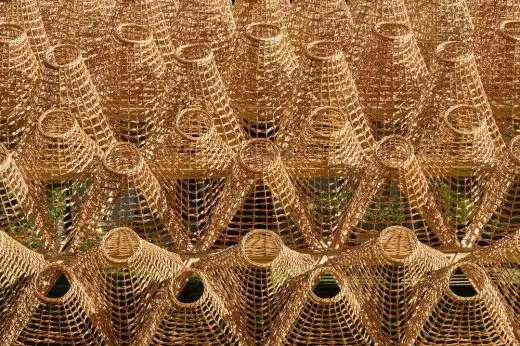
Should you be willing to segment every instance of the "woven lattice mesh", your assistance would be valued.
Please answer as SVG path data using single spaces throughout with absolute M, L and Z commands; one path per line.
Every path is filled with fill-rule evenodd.
M 162 282 L 175 276 L 184 266 L 179 256 L 162 249 L 139 238 L 135 232 L 127 228 L 116 228 L 105 235 L 100 244 L 78 257 L 71 267 L 84 284 L 93 294 L 93 298 L 97 299 L 96 305 L 99 310 L 104 310 L 111 318 L 111 326 L 120 345 L 133 345 L 132 340 L 136 337 L 139 321 L 156 292 Z
M 311 256 L 298 253 L 284 246 L 280 237 L 272 231 L 254 230 L 246 234 L 239 244 L 216 254 L 209 256 L 197 265 L 202 268 L 229 305 L 238 309 L 240 313 L 240 320 L 254 344 L 264 345 L 271 334 L 271 330 L 275 327 L 274 322 L 279 315 L 281 309 L 288 304 L 288 293 L 287 286 L 290 279 L 299 275 L 312 268 L 315 261 Z
M 418 301 L 415 312 L 409 321 L 403 344 L 425 345 L 440 344 L 477 345 L 513 345 L 517 343 L 509 320 L 508 310 L 499 296 L 498 292 L 482 268 L 473 264 L 463 264 L 459 263 L 438 271 L 430 277 L 423 280 L 418 286 L 415 299 Z M 469 278 L 475 294 L 471 296 L 461 296 L 453 291 L 450 281 L 456 270 L 460 270 Z
M 20 293 L 14 315 L 11 321 L 11 327 L 0 338 L 3 344 L 16 345 L 53 344 L 58 345 L 111 345 L 113 338 L 106 330 L 107 316 L 100 312 L 72 271 L 63 265 L 52 264 L 44 267 L 31 280 L 28 286 Z M 61 275 L 68 284 L 67 291 L 59 296 L 54 294 L 52 290 L 55 284 L 55 278 Z
M 114 129 L 120 140 L 132 143 L 139 147 L 142 147 L 157 123 L 163 120 L 164 106 L 164 97 L 166 90 L 165 65 L 153 39 L 152 34 L 148 28 L 141 25 L 129 24 L 121 24 L 116 29 L 108 45 L 105 59 L 111 62 L 111 68 L 104 71 L 100 85 L 103 96 L 103 103 L 106 116 L 111 122 Z
M 180 7 L 179 2 L 179 0 L 162 0 L 160 1 L 162 6 L 161 8 L 169 27 L 173 24 Z
M 276 136 L 281 118 L 288 116 L 288 106 L 296 89 L 293 81 L 294 71 L 297 67 L 297 63 L 288 39 L 281 27 L 274 24 L 262 23 L 249 24 L 241 36 L 235 52 L 235 59 L 231 67 L 233 80 L 228 89 L 232 102 L 232 106 L 237 116 L 241 119 L 243 126 L 251 137 L 271 138 Z
M 413 300 L 414 285 L 430 273 L 447 265 L 447 260 L 442 253 L 431 248 L 419 242 L 413 231 L 407 228 L 397 226 L 386 228 L 378 238 L 371 240 L 359 248 L 348 251 L 332 260 L 335 267 L 339 268 L 355 287 L 356 296 L 362 303 L 375 311 L 377 319 L 382 329 L 385 339 L 395 345 L 402 341 L 404 331 L 409 322 L 409 318 L 415 310 L 415 304 Z
M 445 245 L 455 247 L 458 243 L 455 232 L 450 229 L 438 209 L 434 196 L 429 189 L 428 182 L 421 169 L 415 156 L 413 146 L 406 138 L 396 135 L 385 137 L 379 142 L 375 152 L 375 158 L 366 169 L 356 191 L 352 197 L 346 210 L 344 220 L 334 235 L 334 245 L 358 245 L 378 235 L 381 231 L 390 226 L 404 226 L 413 230 L 421 242 L 434 246 Z
M 233 9 L 233 13 L 237 28 L 238 31 L 243 31 L 250 24 L 257 22 L 265 22 L 277 25 L 285 29 L 289 22 L 292 11 L 290 0 L 236 0 Z
M 35 120 L 34 107 L 36 102 L 37 82 L 39 75 L 39 67 L 35 56 L 30 47 L 26 32 L 21 25 L 9 23 L 2 23 L 0 26 L 0 95 L 2 95 L 0 102 L 0 142 L 10 149 L 14 148 L 20 140 L 28 131 Z
M 256 228 L 273 230 L 279 233 L 285 243 L 294 247 L 319 246 L 319 237 L 312 224 L 311 216 L 290 179 L 281 158 L 278 148 L 271 142 L 265 139 L 255 139 L 243 144 L 239 150 L 233 163 L 219 202 L 205 234 L 200 239 L 198 249 L 208 249 L 212 247 L 225 247 L 236 244 L 247 231 Z
M 140 336 L 135 345 L 184 345 L 188 344 L 197 345 L 209 345 L 213 344 L 224 345 L 246 345 L 245 338 L 238 330 L 235 313 L 225 306 L 222 298 L 216 291 L 211 280 L 203 271 L 191 268 L 181 272 L 173 279 L 162 287 L 160 293 L 153 303 L 150 309 L 150 315 L 142 320 L 146 322 L 142 325 Z M 188 301 L 180 301 L 183 291 L 190 281 L 194 281 L 202 292 Z

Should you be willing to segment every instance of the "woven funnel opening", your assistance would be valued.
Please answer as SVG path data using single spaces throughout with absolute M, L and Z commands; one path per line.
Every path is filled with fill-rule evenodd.
M 510 145 L 509 150 L 511 158 L 516 161 L 517 164 L 520 164 L 520 134 L 512 139 Z
M 152 39 L 152 35 L 150 31 L 147 27 L 141 25 L 133 24 L 120 24 L 116 29 L 116 36 L 118 40 L 124 43 L 131 44 L 149 44 Z
M 77 63 L 81 62 L 81 54 L 80 50 L 76 47 L 72 45 L 66 44 L 61 44 L 52 47 L 47 51 L 46 56 L 46 62 L 53 67 L 57 68 L 64 67 L 68 67 Z
M 310 57 L 319 60 L 335 60 L 340 59 L 343 55 L 342 51 L 335 42 L 329 41 L 315 41 L 310 43 L 306 47 L 306 54 Z
M 211 58 L 213 54 L 210 46 L 206 44 L 192 44 L 190 45 L 186 45 L 179 47 L 176 53 L 176 58 L 180 61 L 186 63 L 195 63 L 202 62 Z
M 281 238 L 275 233 L 271 231 L 258 230 L 252 231 L 246 234 L 242 241 L 242 247 L 245 257 L 252 263 L 260 266 L 265 265 L 269 265 L 278 255 L 282 249 L 283 245 Z
M 504 36 L 509 39 L 513 41 L 519 41 L 520 39 L 520 20 L 508 20 L 500 23 L 499 28 L 499 32 Z
M 141 241 L 137 234 L 132 230 L 128 228 L 116 228 L 108 233 L 105 237 L 103 244 L 103 248 L 104 252 L 109 259 L 114 262 L 122 262 L 127 261 L 139 251 L 141 245 Z
M 470 298 L 476 298 L 479 294 L 479 292 L 468 278 L 462 267 L 458 267 L 450 274 L 449 284 L 449 288 L 452 294 L 458 299 L 464 300 Z
M 332 300 L 337 297 L 341 293 L 341 289 L 339 285 L 337 280 L 336 275 L 331 269 L 324 268 L 316 273 L 314 277 L 312 291 L 313 295 L 320 300 Z
M 396 227 L 389 227 L 382 231 L 379 240 L 385 255 L 391 259 L 399 262 L 404 260 L 412 254 L 418 245 L 418 241 L 416 236 L 412 230 L 404 227 L 394 226 Z
M 282 31 L 280 26 L 274 24 L 264 23 L 252 23 L 247 26 L 245 31 L 248 38 L 252 40 L 261 41 L 269 41 L 273 40 L 280 39 Z
M 127 143 L 117 143 L 109 148 L 104 158 L 104 164 L 106 168 L 115 173 L 120 174 L 128 174 L 133 171 L 137 169 L 141 161 L 141 157 L 138 150 L 133 144 Z
M 409 165 L 413 157 L 414 152 L 413 147 L 409 141 L 405 138 L 397 135 L 391 135 L 383 138 L 379 143 L 376 149 L 376 155 L 380 162 L 385 166 L 391 168 L 403 168 Z
M 374 28 L 375 33 L 381 37 L 390 40 L 396 40 L 405 38 L 411 35 L 411 31 L 409 27 L 403 23 L 391 22 L 382 22 L 377 24 Z
M 443 61 L 448 62 L 461 62 L 470 60 L 472 56 L 472 51 L 470 47 L 465 43 L 461 41 L 450 41 L 442 43 L 438 46 L 436 50 L 436 54 L 437 58 Z
M 50 265 L 37 274 L 34 280 L 34 290 L 37 297 L 46 302 L 58 302 L 63 301 L 71 289 L 72 275 L 66 268 L 60 265 Z
M 207 135 L 211 127 L 209 117 L 205 111 L 200 108 L 188 108 L 181 111 L 178 115 L 176 121 L 176 125 L 178 132 L 186 138 L 190 140 L 196 140 L 201 138 Z
M 79 126 L 76 121 L 74 117 L 69 113 L 61 110 L 51 110 L 46 112 L 40 117 L 39 122 L 39 130 L 42 135 L 48 137 L 57 139 L 67 137 L 72 133 L 76 126 Z
M 10 45 L 14 45 L 24 40 L 25 36 L 25 32 L 22 26 L 16 24 L 8 23 L 0 23 L 0 44 Z
M 193 304 L 200 300 L 204 292 L 204 285 L 202 280 L 200 276 L 195 272 L 190 272 L 187 276 L 186 282 L 183 287 L 177 295 L 176 298 L 178 301 L 184 304 Z
M 320 137 L 329 138 L 339 135 L 341 131 L 345 124 L 346 120 L 342 113 L 339 109 L 330 107 L 323 107 L 317 109 L 313 111 L 309 120 L 310 126 L 312 131 L 316 135 Z
M 479 127 L 483 124 L 484 120 L 481 112 L 477 108 L 470 106 L 462 105 L 450 108 L 446 113 L 445 117 L 445 121 L 447 125 L 450 129 L 458 134 L 467 135 L 474 134 Z
M 279 156 L 279 152 L 273 143 L 267 140 L 261 139 L 254 139 L 247 142 L 240 148 L 238 155 L 238 159 L 243 168 L 254 173 L 258 173 L 267 171 L 274 166 Z

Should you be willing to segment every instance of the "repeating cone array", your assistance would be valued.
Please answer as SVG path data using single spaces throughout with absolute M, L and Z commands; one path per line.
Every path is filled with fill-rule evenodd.
M 251 0 L 104 0 L 70 1 L 0 0 L 0 231 L 0 316 L 0 345 L 8 345 L 364 345 L 520 345 L 520 301 L 518 280 L 520 212 L 520 44 L 520 4 L 515 0 L 371 0 L 367 1 Z

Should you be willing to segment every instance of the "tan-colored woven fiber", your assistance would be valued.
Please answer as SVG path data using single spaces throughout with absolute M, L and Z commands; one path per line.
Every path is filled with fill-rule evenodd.
M 42 76 L 40 98 L 37 110 L 41 113 L 53 108 L 60 108 L 73 114 L 76 118 L 85 132 L 104 150 L 114 141 L 114 135 L 101 106 L 101 100 L 97 90 L 91 79 L 90 74 L 85 64 L 79 49 L 72 45 L 60 44 L 50 48 L 46 53 L 42 68 Z
M 346 209 L 344 218 L 334 235 L 333 246 L 359 245 L 371 238 L 378 236 L 381 231 L 390 226 L 402 226 L 411 228 L 415 233 L 420 241 L 431 246 L 458 246 L 458 241 L 455 233 L 449 226 L 442 216 L 433 195 L 429 189 L 428 182 L 421 169 L 414 153 L 414 149 L 410 141 L 399 135 L 386 136 L 379 142 L 375 152 L 375 158 L 366 169 L 360 182 Z
M 145 26 L 133 24 L 121 24 L 115 30 L 106 47 L 106 54 L 104 58 L 111 62 L 111 68 L 105 70 L 99 84 L 102 92 L 105 113 L 120 140 L 132 143 L 138 147 L 142 147 L 159 122 L 164 121 L 164 97 L 167 87 L 166 80 L 166 70 L 164 62 L 153 38 L 151 31 Z
M 85 200 L 80 209 L 79 217 L 74 230 L 65 247 L 72 251 L 80 249 L 86 240 L 91 241 L 95 240 L 97 235 L 105 233 L 116 227 L 128 227 L 134 230 L 140 237 L 169 249 L 187 249 L 189 242 L 183 230 L 180 221 L 169 204 L 159 182 L 155 177 L 137 148 L 133 144 L 120 142 L 111 145 L 105 154 L 102 165 L 95 171 L 93 180 L 85 196 Z
M 105 235 L 100 244 L 78 257 L 70 267 L 90 291 L 92 299 L 96 299 L 96 305 L 99 310 L 104 309 L 105 313 L 111 317 L 110 327 L 116 336 L 115 342 L 120 345 L 133 345 L 132 341 L 138 334 L 138 325 L 149 304 L 154 298 L 157 290 L 162 282 L 175 276 L 184 266 L 180 257 L 176 254 L 169 252 L 138 237 L 138 235 L 129 228 L 115 228 Z
M 224 303 L 222 296 L 218 294 L 212 282 L 206 274 L 199 269 L 188 268 L 180 273 L 173 279 L 165 283 L 151 305 L 149 311 L 149 315 L 142 319 L 143 323 L 135 345 L 141 346 L 148 345 L 233 345 L 240 346 L 250 345 L 246 338 L 239 330 L 237 326 L 238 315 L 229 310 Z M 188 302 L 182 302 L 178 299 L 191 276 L 195 277 L 203 287 L 203 291 L 196 300 Z
M 167 22 L 169 27 L 172 25 L 176 17 L 180 7 L 179 0 L 161 0 L 160 2 L 162 6 L 161 7 L 162 11 Z
M 448 261 L 443 254 L 419 242 L 413 231 L 405 227 L 395 226 L 384 229 L 378 238 L 371 240 L 362 246 L 346 252 L 331 260 L 335 267 L 341 271 L 353 286 L 356 296 L 363 305 L 375 310 L 377 323 L 382 330 L 385 340 L 389 343 L 398 345 L 403 339 L 403 334 L 411 315 L 416 307 L 413 298 L 414 286 L 423 278 L 430 273 L 447 265 Z
M 248 25 L 257 22 L 265 22 L 280 26 L 281 28 L 285 30 L 292 14 L 292 8 L 290 0 L 236 0 L 233 6 L 233 13 L 238 32 L 243 32 Z
M 376 139 L 393 134 L 405 135 L 409 126 L 414 123 L 427 99 L 431 86 L 431 78 L 416 42 L 412 31 L 408 25 L 397 22 L 379 22 L 367 36 L 363 45 L 360 59 L 356 74 L 356 81 L 366 116 L 371 120 L 372 126 Z
M 49 41 L 40 12 L 38 2 L 37 0 L 5 0 L 0 3 L 0 22 L 12 23 L 16 23 L 22 26 L 26 31 L 32 51 L 36 55 L 40 62 L 44 60 L 44 56 L 49 47 Z
M 36 101 L 36 94 L 38 89 L 39 67 L 37 60 L 30 46 L 26 32 L 22 26 L 12 23 L 1 23 L 0 28 L 0 93 L 1 97 L 0 102 L 0 142 L 10 149 L 14 148 L 22 138 L 28 133 L 35 121 L 36 114 L 34 109 Z
M 290 116 L 288 107 L 296 91 L 296 84 L 293 80 L 297 66 L 297 62 L 288 38 L 280 26 L 267 23 L 254 23 L 247 26 L 243 33 L 239 37 L 234 60 L 231 66 L 232 83 L 229 83 L 228 89 L 234 111 L 250 137 L 274 138 L 277 134 L 281 118 Z
M 272 231 L 262 230 L 252 230 L 245 235 L 237 245 L 212 255 L 197 263 L 196 266 L 202 268 L 214 286 L 221 294 L 223 299 L 230 309 L 237 309 L 240 314 L 239 322 L 255 345 L 265 345 L 271 333 L 272 329 L 276 327 L 274 323 L 284 306 L 290 304 L 287 287 L 289 280 L 313 268 L 315 260 L 311 256 L 301 254 L 286 247 L 283 243 L 279 235 Z
M 201 237 L 197 247 L 201 249 L 220 248 L 237 244 L 245 233 L 254 228 L 269 229 L 279 233 L 285 244 L 295 247 L 320 247 L 320 239 L 312 223 L 311 215 L 290 179 L 281 158 L 279 150 L 273 143 L 265 139 L 254 139 L 243 144 L 237 154 L 225 183 L 224 190 L 205 234 Z
M 115 345 L 114 338 L 107 328 L 108 316 L 103 313 L 95 303 L 70 269 L 61 264 L 50 264 L 41 269 L 30 281 L 29 285 L 19 293 L 19 297 L 14 308 L 16 312 L 10 322 L 10 326 L 0 337 L 0 341 L 5 345 L 53 344 L 58 345 Z M 49 291 L 54 285 L 54 279 L 60 275 L 64 276 L 70 285 L 62 296 L 58 297 L 50 296 Z
M 166 96 L 170 101 L 169 110 L 174 116 L 188 105 L 201 106 L 207 109 L 219 134 L 231 148 L 236 149 L 245 140 L 245 134 L 230 105 L 230 99 L 221 76 L 215 63 L 211 46 L 203 44 L 193 44 L 179 47 L 176 51 L 173 67 L 174 75 L 171 92 Z
M 518 345 L 510 321 L 508 309 L 501 299 L 497 290 L 493 285 L 483 269 L 475 264 L 463 263 L 458 263 L 433 274 L 419 283 L 414 297 L 417 301 L 415 312 L 408 322 L 403 345 L 444 345 L 448 344 L 465 345 Z M 475 291 L 475 295 L 467 297 L 456 295 L 450 286 L 451 277 L 458 268 L 468 277 Z
M 181 221 L 185 233 L 187 233 L 194 244 L 207 228 L 224 187 L 224 182 L 233 156 L 233 152 L 218 134 L 207 112 L 198 107 L 188 107 L 178 114 L 173 124 L 167 124 L 159 130 L 161 140 L 157 142 L 148 142 L 150 148 L 156 145 L 157 151 L 150 162 L 150 166 L 166 191 L 166 195 Z
M 367 307 L 363 307 L 357 297 L 358 293 L 355 287 L 351 285 L 348 278 L 331 266 L 320 266 L 297 279 L 288 289 L 290 290 L 289 302 L 283 309 L 275 322 L 272 335 L 267 345 L 271 346 L 280 345 L 378 345 L 383 344 L 379 327 L 377 326 L 374 312 Z M 333 297 L 325 297 L 317 296 L 314 290 L 321 278 L 326 275 L 331 276 L 337 291 Z

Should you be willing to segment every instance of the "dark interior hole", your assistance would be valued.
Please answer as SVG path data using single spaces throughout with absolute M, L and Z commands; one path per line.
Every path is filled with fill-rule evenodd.
M 461 268 L 457 268 L 453 273 L 450 279 L 449 287 L 452 292 L 458 296 L 463 297 L 473 297 L 478 295 L 478 292 L 473 286 L 464 273 Z
M 46 297 L 51 298 L 60 298 L 64 296 L 69 291 L 70 287 L 70 283 L 64 273 L 60 273 L 59 277 L 57 279 L 49 291 L 46 295 Z
M 187 282 L 183 288 L 177 296 L 177 300 L 183 303 L 194 303 L 200 299 L 204 291 L 204 286 L 200 277 L 194 273 L 192 273 L 189 278 Z
M 325 299 L 328 298 L 332 298 L 338 295 L 341 290 L 333 274 L 329 272 L 324 272 L 320 277 L 319 282 L 314 286 L 313 292 L 317 297 Z

